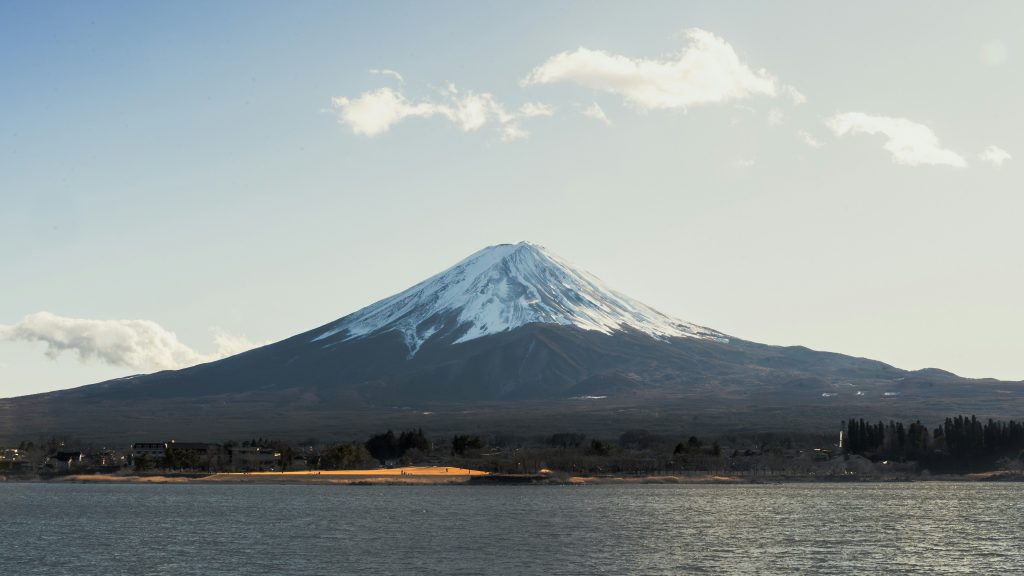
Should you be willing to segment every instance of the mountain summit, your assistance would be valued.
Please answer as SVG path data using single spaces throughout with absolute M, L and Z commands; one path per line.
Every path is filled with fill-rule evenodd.
M 70 434 L 84 440 L 113 441 L 179 437 L 183 433 L 208 438 L 266 435 L 283 438 L 352 438 L 389 428 L 423 427 L 435 433 L 496 432 L 535 434 L 576 431 L 592 434 L 617 434 L 629 429 L 773 430 L 831 429 L 850 415 L 904 420 L 939 418 L 955 411 L 1008 420 L 1024 411 L 1024 384 L 967 380 L 939 370 L 908 372 L 880 362 L 794 346 L 780 347 L 745 341 L 668 316 L 608 288 L 603 282 L 537 245 L 523 242 L 486 247 L 446 270 L 406 290 L 318 328 L 225 359 L 180 370 L 123 378 L 58 392 L 0 400 L 0 442 Z
M 364 308 L 330 325 L 312 340 L 326 345 L 393 331 L 401 335 L 408 348 L 410 357 L 415 355 L 425 341 L 435 336 L 451 335 L 455 344 L 537 323 L 572 326 L 605 334 L 631 329 L 661 339 L 672 337 L 695 337 L 727 341 L 724 335 L 709 329 L 669 317 L 643 304 L 612 290 L 596 277 L 571 265 L 541 246 L 527 242 L 500 244 L 482 249 L 448 269 L 402 292 Z

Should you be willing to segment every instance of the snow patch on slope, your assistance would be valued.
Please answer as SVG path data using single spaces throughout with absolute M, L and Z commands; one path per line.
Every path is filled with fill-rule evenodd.
M 320 341 L 342 333 L 344 341 L 389 331 L 400 331 L 412 357 L 429 338 L 443 330 L 463 330 L 456 343 L 506 331 L 531 323 L 549 323 L 576 327 L 608 334 L 629 328 L 645 333 L 655 338 L 692 337 L 728 341 L 723 335 L 715 331 L 669 317 L 610 289 L 594 276 L 574 267 L 538 245 L 523 242 L 488 247 L 475 253 L 452 267 L 400 293 L 373 304 L 339 320 L 313 339 Z

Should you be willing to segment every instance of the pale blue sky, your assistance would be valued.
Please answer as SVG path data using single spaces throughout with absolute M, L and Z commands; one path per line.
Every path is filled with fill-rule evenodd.
M 1019 165 L 1024 153 L 1024 6 L 1017 2 L 951 3 L 763 3 L 526 3 L 110 3 L 0 3 L 0 325 L 25 326 L 24 317 L 41 312 L 88 321 L 139 319 L 155 322 L 200 356 L 215 353 L 212 326 L 256 342 L 277 340 L 332 320 L 430 276 L 485 245 L 530 239 L 591 271 L 616 289 L 669 314 L 743 338 L 774 344 L 796 344 L 880 359 L 904 368 L 941 367 L 966 375 L 1024 379 L 1023 185 Z M 551 83 L 522 83 L 553 56 L 582 47 L 635 60 L 670 60 L 687 46 L 686 29 L 701 28 L 729 45 L 745 66 L 773 77 L 780 91 L 670 108 L 646 106 L 601 83 L 573 77 Z M 447 105 L 447 85 L 493 96 L 510 114 L 528 102 L 547 106 L 552 114 L 513 121 L 530 135 L 507 142 L 497 119 L 468 132 L 439 112 L 396 122 L 374 137 L 354 133 L 334 98 L 354 100 L 385 87 L 414 104 Z M 9 335 L 0 345 L 0 397 L 63 388 L 141 371 L 96 358 L 81 363 L 72 349 L 47 359 L 44 344 Z M 844 134 L 836 117 L 848 113 L 912 122 L 934 131 L 938 146 L 968 165 L 896 163 L 883 134 L 855 134 L 873 127 L 859 117 L 841 117 L 859 128 Z M 998 168 L 977 156 L 991 145 L 1012 155 Z M 581 113 L 597 103 L 611 125 Z M 790 85 L 807 100 L 797 105 L 781 91 Z M 371 69 L 397 70 L 402 82 Z M 936 157 L 913 146 L 912 158 Z

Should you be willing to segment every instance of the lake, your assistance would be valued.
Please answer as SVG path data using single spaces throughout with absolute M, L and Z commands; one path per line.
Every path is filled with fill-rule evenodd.
M 901 484 L 477 486 L 170 485 L 0 484 L 0 574 L 7 576 L 70 574 L 80 575 L 345 574 L 706 574 L 1024 573 L 1024 484 L 942 483 Z

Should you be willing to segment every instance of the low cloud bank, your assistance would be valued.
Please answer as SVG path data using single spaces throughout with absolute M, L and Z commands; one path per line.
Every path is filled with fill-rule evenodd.
M 96 361 L 111 365 L 139 370 L 158 370 L 182 368 L 227 357 L 262 345 L 217 328 L 211 329 L 217 350 L 209 354 L 203 354 L 180 342 L 175 334 L 154 322 L 146 320 L 99 320 L 64 317 L 43 311 L 26 316 L 21 322 L 10 326 L 0 326 L 0 340 L 15 342 L 43 342 L 46 346 L 45 353 L 49 358 L 56 359 L 66 352 L 74 355 L 82 362 Z

